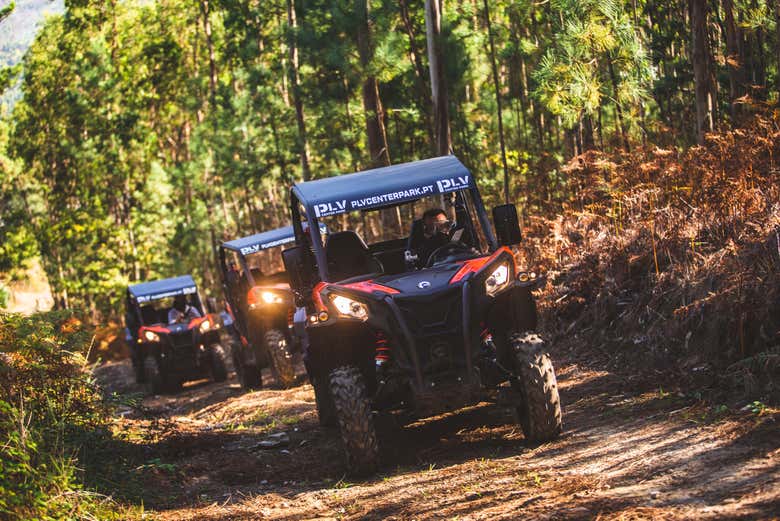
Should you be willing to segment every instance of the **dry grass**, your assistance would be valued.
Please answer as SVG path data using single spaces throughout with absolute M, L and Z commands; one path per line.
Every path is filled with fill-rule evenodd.
M 775 119 L 758 115 L 745 128 L 709 136 L 706 145 L 683 152 L 655 149 L 612 158 L 593 152 L 574 159 L 565 169 L 580 188 L 564 213 L 555 219 L 535 218 L 529 225 L 523 252 L 526 264 L 549 277 L 542 294 L 541 307 L 548 328 L 572 346 L 586 346 L 602 353 L 614 366 L 625 365 L 682 373 L 706 385 L 722 379 L 742 386 L 748 395 L 778 395 L 777 376 L 780 365 L 780 171 L 776 162 L 780 148 L 780 130 Z

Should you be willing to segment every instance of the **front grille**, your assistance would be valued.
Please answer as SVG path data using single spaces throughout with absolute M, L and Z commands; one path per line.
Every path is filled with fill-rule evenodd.
M 460 288 L 453 288 L 445 292 L 434 295 L 422 297 L 416 297 L 396 298 L 395 301 L 399 308 L 409 330 L 417 339 L 421 338 L 447 335 L 459 332 L 462 326 L 462 293 Z
M 193 334 L 191 331 L 187 331 L 187 332 L 175 334 L 170 334 L 169 337 L 172 347 L 177 348 L 191 347 L 193 344 Z

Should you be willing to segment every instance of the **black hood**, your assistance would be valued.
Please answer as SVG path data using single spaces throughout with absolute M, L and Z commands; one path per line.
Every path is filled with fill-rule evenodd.
M 462 263 L 453 263 L 422 270 L 409 272 L 393 275 L 388 275 L 377 278 L 374 282 L 397 290 L 404 294 L 410 295 L 430 293 L 432 291 L 444 289 L 448 287 L 451 279 L 462 265 Z

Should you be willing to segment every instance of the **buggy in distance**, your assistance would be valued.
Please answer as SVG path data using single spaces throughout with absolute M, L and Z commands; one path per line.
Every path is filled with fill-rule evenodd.
M 226 354 L 220 342 L 220 330 L 223 320 L 219 315 L 205 312 L 195 282 L 190 275 L 135 284 L 128 287 L 126 295 L 126 336 L 131 347 L 131 357 L 137 383 L 145 383 L 152 394 L 173 393 L 179 390 L 184 382 L 206 378 L 219 382 L 226 380 L 227 374 L 225 362 Z
M 233 361 L 237 376 L 243 388 L 248 390 L 262 387 L 262 368 L 270 367 L 277 383 L 283 387 L 291 387 L 295 382 L 295 356 L 300 344 L 291 332 L 293 322 L 294 302 L 281 257 L 281 248 L 295 241 L 292 225 L 225 242 L 220 247 L 219 254 L 222 283 L 228 311 L 233 320 L 232 332 L 234 336 Z

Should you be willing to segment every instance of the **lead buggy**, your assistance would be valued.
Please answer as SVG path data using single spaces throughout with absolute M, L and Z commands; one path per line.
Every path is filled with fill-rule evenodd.
M 370 473 L 378 466 L 380 454 L 374 419 L 376 411 L 403 411 L 419 418 L 501 397 L 513 407 L 527 439 L 549 441 L 561 432 L 561 409 L 554 370 L 542 339 L 534 332 L 538 319 L 532 291 L 536 282 L 532 274 L 519 270 L 511 246 L 522 240 L 515 206 L 503 205 L 493 208 L 494 232 L 473 176 L 455 156 L 448 156 L 296 184 L 292 187 L 290 205 L 297 246 L 283 251 L 284 260 L 299 310 L 297 328 L 305 345 L 305 366 L 313 385 L 321 424 L 339 424 L 350 470 L 356 473 Z M 428 223 L 417 218 L 432 209 L 443 227 L 428 237 Z M 425 245 L 435 236 L 441 245 L 421 257 Z M 317 232 L 324 223 L 330 231 L 326 239 Z M 368 245 L 358 232 L 370 237 Z

